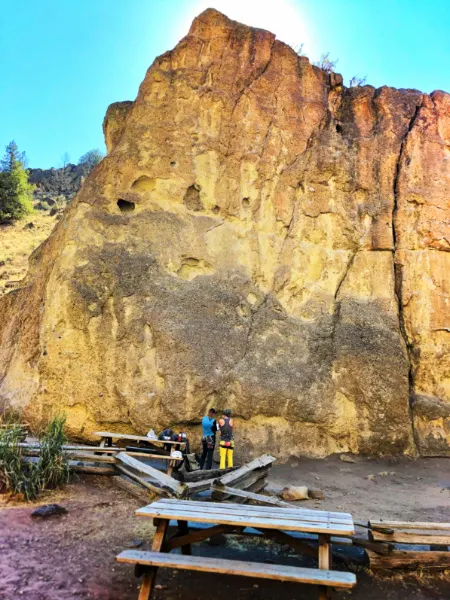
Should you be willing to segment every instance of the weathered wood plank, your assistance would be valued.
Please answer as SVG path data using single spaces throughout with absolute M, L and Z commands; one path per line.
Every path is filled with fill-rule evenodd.
M 364 548 L 364 549 L 373 551 L 383 555 L 388 555 L 393 551 L 395 547 L 393 543 L 372 542 L 368 539 L 358 536 L 354 536 L 351 538 L 353 545 Z
M 152 499 L 149 496 L 148 492 L 139 485 L 122 476 L 114 476 L 112 479 L 115 484 L 123 490 L 127 492 L 131 495 L 143 502 L 148 502 Z
M 179 480 L 187 483 L 216 478 L 218 476 L 222 473 L 223 474 L 237 470 L 240 467 L 233 467 L 231 468 L 222 470 L 220 469 L 202 470 L 192 471 L 194 472 L 179 473 Z
M 255 491 L 261 489 L 265 484 L 265 478 L 267 477 L 269 468 L 265 466 L 265 468 L 255 470 L 250 472 L 244 476 L 237 479 L 234 482 L 230 487 L 234 487 L 236 489 L 245 489 L 251 491 Z M 219 487 L 212 492 L 212 500 L 222 501 L 229 498 L 229 494 L 219 491 Z M 218 478 L 213 482 L 219 486 L 221 485 L 216 482 L 222 481 Z M 254 485 L 260 482 L 260 485 Z
M 356 583 L 356 576 L 352 573 L 331 571 L 299 567 L 295 567 L 243 561 L 212 558 L 130 550 L 126 550 L 117 556 L 116 560 L 121 563 L 137 564 L 178 569 L 246 576 L 283 581 L 289 581 L 323 585 L 342 588 L 352 588 Z
M 334 512 L 320 510 L 300 508 L 290 504 L 290 509 L 296 517 L 310 515 L 314 516 L 316 520 L 320 517 L 343 519 L 350 522 L 353 526 L 352 514 L 348 513 Z M 157 505 L 171 505 L 175 504 L 178 507 L 194 505 L 198 507 L 204 507 L 209 508 L 214 507 L 221 508 L 222 504 L 205 501 L 162 499 L 158 501 Z M 262 513 L 264 512 L 272 514 L 274 510 L 270 507 L 257 506 L 247 505 L 244 510 L 248 513 L 255 512 Z M 227 511 L 235 509 L 239 511 L 243 510 L 242 506 L 231 503 L 226 504 Z
M 178 501 L 174 502 L 169 500 L 161 499 L 151 507 L 159 510 L 159 508 L 172 510 L 174 508 L 181 510 L 185 509 L 189 511 L 193 510 L 205 514 L 214 513 L 235 514 L 240 516 L 265 517 L 270 517 L 274 516 L 279 519 L 296 519 L 304 521 L 308 521 L 330 523 L 335 523 L 352 526 L 353 528 L 353 523 L 351 518 L 341 517 L 339 513 L 335 513 L 336 517 L 329 513 L 319 511 L 298 509 L 288 504 L 280 511 L 268 506 L 254 506 L 248 505 L 244 506 L 232 503 L 223 503 L 188 501 Z
M 420 533 L 400 531 L 395 531 L 392 533 L 385 533 L 375 530 L 370 530 L 369 533 L 371 540 L 375 541 L 399 543 L 427 545 L 432 544 L 444 545 L 446 546 L 450 545 L 450 534 L 446 535 L 442 535 L 434 533 L 427 532 Z
M 340 535 L 341 536 L 354 534 L 354 529 L 352 525 L 327 522 L 321 522 L 305 521 L 277 518 L 277 515 L 261 517 L 253 516 L 242 516 L 224 512 L 212 512 L 189 510 L 182 508 L 164 509 L 153 508 L 153 504 L 136 510 L 136 516 L 146 517 L 184 520 L 198 522 L 203 522 L 228 525 L 247 526 L 259 528 L 300 531 Z M 284 510 L 277 507 L 277 511 Z
M 117 460 L 128 466 L 149 476 L 156 480 L 160 485 L 162 489 L 168 490 L 177 497 L 182 497 L 188 494 L 188 490 L 187 485 L 177 481 L 168 475 L 149 465 L 145 464 L 124 452 L 121 452 L 116 456 Z
M 262 504 L 284 507 L 290 507 L 291 505 L 275 497 L 267 496 L 260 494 L 226 486 L 219 486 L 215 484 L 211 485 L 211 489 L 227 493 L 228 495 L 241 497 Z
M 228 473 L 218 479 L 217 483 L 223 485 L 229 485 L 233 487 L 233 484 L 241 478 L 249 474 L 256 469 L 258 469 L 271 466 L 277 459 L 267 454 L 265 454 L 242 466 L 230 473 Z
M 426 522 L 414 522 L 392 521 L 379 521 L 371 520 L 369 522 L 369 526 L 381 531 L 387 529 L 408 529 L 421 530 L 450 531 L 450 523 Z
M 118 470 L 128 477 L 132 479 L 144 487 L 155 493 L 159 496 L 164 495 L 171 494 L 171 492 L 167 490 L 164 490 L 148 481 L 143 478 L 139 477 L 136 473 L 120 464 L 116 464 L 116 469 Z
M 428 569 L 448 569 L 450 566 L 450 552 L 432 551 L 407 551 L 395 550 L 385 556 L 381 555 L 370 550 L 366 550 L 370 561 L 370 568 L 374 570 L 381 569 L 417 569 L 421 568 Z
M 91 435 L 95 435 L 104 438 L 122 439 L 125 440 L 127 439 L 140 441 L 144 441 L 150 444 L 163 444 L 176 445 L 180 446 L 185 444 L 185 442 L 177 441 L 162 440 L 146 437 L 148 436 L 139 436 L 130 434 L 126 434 L 107 432 L 95 432 Z

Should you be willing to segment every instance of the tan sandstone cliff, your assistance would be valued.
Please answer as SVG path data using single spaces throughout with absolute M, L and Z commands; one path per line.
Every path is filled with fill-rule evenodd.
M 168 424 L 189 429 L 197 425 L 207 406 L 231 407 L 238 418 L 238 447 L 255 452 L 267 450 L 283 457 L 299 453 L 322 456 L 333 452 L 450 454 L 450 96 L 440 91 L 427 96 L 415 90 L 370 87 L 344 88 L 340 75 L 326 74 L 268 32 L 238 24 L 210 9 L 199 16 L 178 46 L 155 60 L 139 90 L 137 101 L 111 105 L 103 124 L 109 153 L 88 179 L 51 237 L 33 256 L 25 286 L 0 299 L 0 403 L 23 407 L 29 419 L 42 420 L 59 407 L 66 411 L 72 433 L 85 438 L 97 427 L 142 432 Z

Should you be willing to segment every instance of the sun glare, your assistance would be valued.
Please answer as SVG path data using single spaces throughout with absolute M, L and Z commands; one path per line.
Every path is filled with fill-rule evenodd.
M 186 35 L 193 18 L 208 8 L 215 8 L 234 20 L 256 27 L 268 30 L 275 34 L 278 39 L 294 47 L 304 44 L 303 50 L 308 54 L 314 54 L 311 45 L 311 40 L 308 35 L 308 27 L 305 19 L 295 5 L 289 0 L 200 0 L 191 6 L 183 24 L 184 31 L 181 35 Z

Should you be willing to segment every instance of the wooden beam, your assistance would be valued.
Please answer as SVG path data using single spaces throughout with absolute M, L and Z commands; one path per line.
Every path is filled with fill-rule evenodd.
M 214 483 L 213 483 L 210 489 L 217 491 L 228 494 L 228 495 L 241 497 L 258 503 L 259 504 L 281 506 L 279 507 L 291 508 L 292 505 L 277 498 L 271 496 L 267 496 L 260 494 L 227 486 L 220 486 Z
M 252 472 L 257 469 L 261 469 L 265 467 L 270 467 L 276 460 L 275 458 L 267 454 L 265 454 L 244 465 L 240 467 L 234 471 L 226 474 L 218 479 L 216 483 L 220 485 L 228 485 L 233 486 L 233 484 Z
M 208 479 L 215 478 L 223 474 L 237 470 L 240 467 L 234 467 L 222 470 L 220 469 L 202 470 L 192 471 L 194 472 L 179 473 L 179 480 L 187 483 L 190 482 L 195 482 Z
M 142 478 L 132 471 L 123 466 L 119 464 L 115 466 L 118 470 L 144 487 L 159 495 L 170 495 L 170 492 L 162 489 Z
M 407 551 L 395 550 L 385 556 L 379 554 L 370 550 L 366 550 L 369 557 L 370 564 L 370 568 L 374 570 L 381 569 L 385 570 L 396 569 L 448 569 L 450 566 L 450 552 L 432 551 Z
M 161 488 L 168 491 L 173 495 L 177 497 L 182 497 L 187 495 L 188 491 L 188 487 L 184 484 L 177 481 L 168 475 L 130 456 L 126 452 L 121 452 L 116 456 L 117 460 L 128 466 L 153 478 L 160 484 Z
M 395 531 L 392 533 L 383 533 L 376 530 L 370 530 L 369 535 L 372 541 L 390 542 L 417 545 L 426 545 L 435 544 L 449 546 L 450 544 L 450 531 L 446 536 L 438 533 L 425 532 L 419 533 L 408 531 Z
M 149 503 L 152 499 L 147 491 L 139 485 L 122 476 L 115 476 L 111 478 L 115 484 L 123 490 L 127 492 L 136 498 L 145 503 Z
M 174 549 L 185 545 L 199 542 L 219 534 L 233 533 L 238 528 L 220 525 L 217 525 L 206 529 L 198 529 L 186 535 L 176 535 L 174 536 L 164 544 L 163 551 L 169 552 Z
M 371 520 L 369 523 L 369 527 L 375 529 L 379 531 L 397 529 L 431 530 L 437 531 L 440 530 L 450 530 L 450 523 L 426 522 L 414 522 L 392 521 L 377 521 Z
M 317 547 L 313 547 L 306 542 L 297 539 L 282 531 L 276 530 L 258 529 L 264 536 L 275 541 L 276 542 L 283 545 L 288 545 L 295 550 L 301 554 L 307 555 L 317 559 L 318 555 Z

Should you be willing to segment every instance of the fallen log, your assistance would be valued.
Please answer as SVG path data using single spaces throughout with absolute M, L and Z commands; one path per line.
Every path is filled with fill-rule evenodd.
M 387 555 L 382 555 L 370 550 L 366 550 L 370 563 L 370 569 L 376 570 L 405 569 L 448 569 L 450 566 L 450 552 L 432 551 L 410 551 L 394 550 Z
M 279 499 L 275 497 L 267 496 L 253 492 L 230 487 L 228 486 L 220 486 L 213 483 L 211 487 L 213 490 L 228 494 L 228 495 L 240 497 L 244 498 L 247 500 L 251 500 L 259 504 L 260 504 L 284 507 L 292 507 L 292 505 Z
M 183 472 L 178 473 L 178 479 L 183 482 L 195 482 L 210 479 L 214 479 L 220 476 L 236 470 L 240 467 L 230 467 L 232 468 L 224 469 L 198 470 L 196 471 L 181 473 Z
M 124 452 L 120 452 L 115 458 L 126 466 L 130 467 L 156 480 L 162 489 L 170 492 L 170 494 L 180 498 L 187 495 L 188 491 L 187 485 L 180 482 L 165 473 L 154 468 L 149 465 L 145 464 Z

